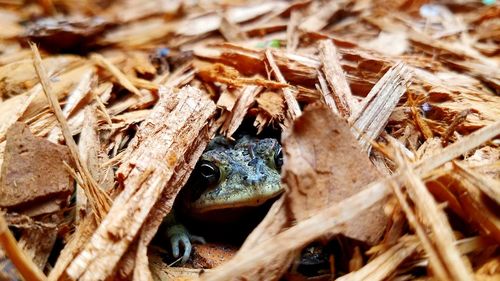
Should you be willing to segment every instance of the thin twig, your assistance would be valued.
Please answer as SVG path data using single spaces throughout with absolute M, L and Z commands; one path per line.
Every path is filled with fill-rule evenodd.
M 39 51 L 36 45 L 30 42 L 31 49 L 33 54 L 33 64 L 39 79 L 46 95 L 48 102 L 56 117 L 61 127 L 61 131 L 64 137 L 78 171 L 82 176 L 84 183 L 83 187 L 87 197 L 90 199 L 91 206 L 98 220 L 102 220 L 107 213 L 111 205 L 111 198 L 99 187 L 97 182 L 93 178 L 85 162 L 80 159 L 77 146 L 74 140 L 67 122 L 64 116 L 58 101 L 53 92 L 51 83 L 43 66 Z

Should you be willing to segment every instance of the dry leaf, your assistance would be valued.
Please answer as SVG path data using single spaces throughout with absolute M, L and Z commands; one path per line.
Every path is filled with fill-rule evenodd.
M 361 191 L 367 184 L 376 180 L 379 176 L 377 171 L 356 141 L 345 121 L 334 115 L 325 105 L 315 104 L 305 109 L 306 114 L 299 118 L 285 135 L 283 140 L 284 154 L 284 183 L 289 190 L 288 197 L 288 203 L 294 217 L 299 221 L 310 217 L 326 207 L 343 200 Z M 346 236 L 372 244 L 377 243 L 382 235 L 387 223 L 381 204 L 375 206 L 364 214 L 347 223 L 343 232 Z
M 2 168 L 0 187 L 0 206 L 4 208 L 14 208 L 20 211 L 25 207 L 33 207 L 29 204 L 37 204 L 42 203 L 47 200 L 53 200 L 59 198 L 69 199 L 73 191 L 73 179 L 67 170 L 64 163 L 71 165 L 72 161 L 67 147 L 54 144 L 42 138 L 33 136 L 29 129 L 25 124 L 18 122 L 13 125 L 9 130 L 7 134 L 7 140 Z

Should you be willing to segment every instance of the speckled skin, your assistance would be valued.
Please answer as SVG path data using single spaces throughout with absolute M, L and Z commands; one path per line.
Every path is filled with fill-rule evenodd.
M 187 191 L 182 205 L 192 214 L 200 214 L 208 211 L 259 205 L 281 193 L 283 189 L 280 184 L 280 172 L 274 161 L 274 155 L 280 146 L 277 140 L 271 138 L 259 139 L 248 136 L 243 136 L 232 145 L 222 137 L 216 137 L 209 145 L 201 157 L 200 161 L 208 161 L 215 164 L 219 168 L 221 175 L 219 181 L 214 183 L 210 186 L 195 186 L 199 184 L 194 181 L 194 186 L 186 186 Z
M 174 213 L 181 212 L 189 216 L 202 217 L 211 211 L 221 211 L 244 207 L 258 206 L 283 192 L 280 182 L 280 174 L 278 165 L 275 161 L 275 155 L 280 148 L 278 141 L 272 138 L 260 139 L 249 136 L 243 136 L 233 144 L 221 136 L 217 136 L 211 141 L 206 150 L 202 155 L 198 163 L 210 163 L 219 169 L 220 176 L 210 184 L 203 178 L 198 169 L 194 170 L 190 179 L 179 195 L 174 211 L 166 219 L 167 229 L 166 233 L 171 243 L 173 257 L 179 257 L 180 244 L 183 246 L 182 263 L 188 261 L 191 251 L 191 240 L 200 240 L 190 234 L 184 226 L 178 222 Z

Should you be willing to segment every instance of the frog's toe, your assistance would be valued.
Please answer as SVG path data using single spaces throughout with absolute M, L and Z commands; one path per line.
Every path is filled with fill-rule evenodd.
M 192 246 L 189 237 L 186 235 L 181 235 L 183 236 L 174 238 L 175 242 L 171 240 L 172 244 L 172 251 L 173 255 L 175 258 L 179 257 L 179 245 L 182 245 L 183 251 L 181 262 L 183 264 L 187 262 L 191 254 L 192 248 Z
M 190 240 L 190 236 L 187 230 L 181 225 L 177 225 L 172 227 L 168 230 L 168 234 L 170 241 L 172 249 L 172 255 L 177 259 L 180 255 L 180 249 L 182 245 L 183 251 L 182 256 L 181 263 L 186 263 L 190 256 L 192 250 L 192 246 Z
M 194 242 L 198 242 L 199 243 L 204 244 L 206 243 L 205 239 L 201 236 L 194 235 L 190 235 L 190 240 Z

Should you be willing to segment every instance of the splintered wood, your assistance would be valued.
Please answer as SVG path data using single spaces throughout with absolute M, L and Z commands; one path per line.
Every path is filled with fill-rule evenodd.
M 174 198 L 180 186 L 176 190 L 171 186 L 166 185 L 173 176 L 176 169 L 180 169 L 185 165 L 184 154 L 197 148 L 191 146 L 196 138 L 203 137 L 201 133 L 206 126 L 208 118 L 214 113 L 215 104 L 198 90 L 188 86 L 177 93 L 170 89 L 165 92 L 148 119 L 143 124 L 134 141 L 130 146 L 130 153 L 117 172 L 118 176 L 123 183 L 124 189 L 116 199 L 108 214 L 83 250 L 68 267 L 65 273 L 69 278 L 84 280 L 95 280 L 104 279 L 112 273 L 116 264 L 121 258 L 140 229 L 148 215 L 165 188 L 171 188 L 169 198 Z M 205 139 L 205 144 L 209 141 L 206 134 Z
M 500 280 L 499 246 L 500 240 L 500 58 L 498 1 L 361 1 L 347 0 L 189 1 L 185 0 L 69 1 L 0 1 L 0 241 L 0 278 L 35 280 L 417 280 Z M 199 161 L 208 144 L 226 146 L 216 135 L 223 136 L 230 143 L 245 135 L 279 139 L 281 146 L 267 151 L 263 164 L 280 171 L 283 192 L 257 208 L 221 210 L 202 218 L 176 218 L 187 227 L 193 241 L 202 236 L 209 243 L 193 246 L 191 257 L 185 265 L 173 258 L 164 217 L 186 203 L 181 188 L 191 188 L 197 196 L 206 190 Z M 242 165 L 230 159 L 223 163 L 213 163 L 219 170 L 219 182 L 236 179 L 251 169 L 261 170 L 257 160 Z M 249 143 L 244 152 L 255 158 L 264 148 Z M 259 183 L 241 186 L 253 190 Z

